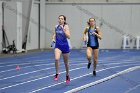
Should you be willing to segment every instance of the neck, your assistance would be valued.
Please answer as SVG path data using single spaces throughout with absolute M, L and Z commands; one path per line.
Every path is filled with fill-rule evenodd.
M 89 27 L 94 28 L 95 28 L 95 25 Z
M 58 24 L 62 26 L 65 24 Z

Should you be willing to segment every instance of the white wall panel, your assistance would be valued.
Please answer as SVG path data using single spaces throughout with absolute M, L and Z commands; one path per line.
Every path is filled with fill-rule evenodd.
M 0 24 L 0 52 L 2 49 L 2 2 L 0 2 L 0 21 L 1 19 Z
M 39 25 L 39 16 L 38 18 L 39 11 L 38 4 L 33 4 L 32 10 L 31 13 L 31 20 L 29 24 L 29 29 L 27 43 L 27 50 L 34 49 L 38 49 L 38 39 Z
M 17 37 L 16 39 L 17 34 L 17 6 L 16 2 L 6 2 L 4 8 L 4 26 L 6 34 L 8 38 L 8 40 L 10 45 L 13 44 L 13 41 L 14 39 L 16 44 Z
M 101 28 L 103 34 L 103 38 L 101 42 L 100 40 L 100 48 L 109 49 L 120 49 L 122 44 L 122 38 L 125 33 L 128 34 L 135 36 L 137 35 L 139 29 L 138 28 L 139 26 L 138 21 L 140 13 L 139 14 L 139 9 L 140 5 L 139 4 L 133 5 L 135 4 L 130 5 L 132 4 L 80 4 L 76 5 L 68 4 L 62 5 L 64 4 L 59 4 L 53 3 L 55 4 L 46 4 L 46 25 L 47 29 L 52 30 L 54 30 L 54 27 L 58 22 L 57 23 L 58 17 L 61 13 L 62 14 L 66 15 L 67 19 L 67 21 L 69 24 L 71 31 L 71 38 L 72 46 L 75 48 L 81 48 L 83 30 L 85 29 L 86 25 L 86 23 L 91 16 L 93 16 L 97 17 L 96 22 L 97 20 L 97 25 L 100 25 L 101 21 L 100 19 L 103 18 L 104 22 Z M 51 39 L 51 34 L 46 32 L 47 42 L 46 44 L 47 48 L 49 47 Z

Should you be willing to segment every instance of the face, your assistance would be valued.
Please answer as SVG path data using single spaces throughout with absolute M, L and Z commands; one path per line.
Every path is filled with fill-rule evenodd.
M 65 21 L 63 16 L 59 16 L 58 20 L 59 19 L 58 21 L 60 25 L 63 25 Z
M 94 26 L 95 24 L 95 19 L 91 18 L 90 20 L 89 18 L 89 24 L 90 26 Z

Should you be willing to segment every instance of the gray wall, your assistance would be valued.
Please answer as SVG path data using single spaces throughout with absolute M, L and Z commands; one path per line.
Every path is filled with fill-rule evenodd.
M 17 11 L 17 7 L 16 2 L 6 2 L 5 5 L 6 3 L 4 10 L 4 26 L 6 34 L 8 38 L 8 40 L 10 45 L 14 43 L 11 42 L 14 40 L 16 41 L 17 37 L 16 38 L 17 34 L 17 31 L 16 33 L 17 29 L 17 15 L 15 11 Z
M 9 2 L 5 2 L 6 4 L 4 12 L 5 17 L 4 18 L 5 22 L 4 20 L 5 30 L 10 44 L 12 44 L 12 42 L 14 39 L 16 44 L 17 35 L 16 37 L 17 33 L 17 16 L 16 12 L 17 10 L 16 0 L 13 0 Z M 39 13 L 38 11 L 39 7 L 38 9 L 38 4 L 34 4 L 33 7 L 32 15 L 31 18 L 32 22 L 30 23 L 32 23 L 30 29 L 29 28 L 31 35 L 30 33 L 30 37 L 28 39 L 29 42 L 28 49 L 38 49 L 38 29 L 39 31 L 38 27 L 39 25 L 38 19 L 39 21 L 38 17 Z M 31 8 L 29 8 L 31 4 L 30 5 L 30 1 L 25 1 L 21 0 L 22 2 L 22 9 L 23 13 L 19 15 L 22 16 L 23 20 L 22 18 L 22 40 L 24 40 L 25 34 L 26 34 L 28 29 L 27 28 L 28 23 L 29 19 L 29 14 L 30 10 L 29 9 Z M 2 34 L 1 32 L 3 31 L 0 31 L 0 43 L 2 42 Z M 1 9 L 2 11 L 2 6 L 0 6 L 0 19 L 2 18 Z M 1 28 L 2 20 L 0 20 L 0 30 Z M 2 49 L 1 43 L 0 46 L 0 52 Z M 2 3 L 1 1 L 0 3 Z
M 70 29 L 71 33 L 71 39 L 72 47 L 75 48 L 81 48 L 83 43 L 82 40 L 83 32 L 85 28 L 87 25 L 86 23 L 88 19 L 92 16 L 96 17 L 97 25 L 101 26 L 99 25 L 102 23 L 101 29 L 103 34 L 103 38 L 100 42 L 100 48 L 105 49 L 120 49 L 122 44 L 122 38 L 124 33 L 132 35 L 136 37 L 137 35 L 140 36 L 140 30 L 139 32 L 140 23 L 139 25 L 140 16 L 139 18 L 140 14 L 139 8 L 140 10 L 140 4 L 113 3 L 112 4 L 108 3 L 102 3 L 104 4 L 96 3 L 88 3 L 84 4 L 80 3 L 79 4 L 69 3 L 46 3 L 45 9 L 41 12 L 46 11 L 41 15 L 43 16 L 44 14 L 46 18 L 43 20 L 46 22 L 42 22 L 41 26 L 43 26 L 41 29 L 45 29 L 45 32 L 42 30 L 40 38 L 41 48 L 50 48 L 51 41 L 51 37 L 54 30 L 55 25 L 59 24 L 58 23 L 58 17 L 61 13 L 62 14 L 66 15 L 68 24 L 69 24 Z M 28 49 L 38 49 L 39 47 L 38 43 L 39 43 L 38 35 L 39 27 L 38 29 L 39 23 L 38 15 L 39 11 L 38 8 L 38 4 L 34 4 L 33 7 L 32 15 L 31 17 L 34 21 L 31 22 L 31 25 L 29 30 L 28 45 Z M 16 14 L 11 11 L 7 9 L 5 13 L 6 13 L 5 20 L 5 30 L 9 32 L 7 33 L 8 37 L 9 41 L 10 39 L 10 45 L 12 42 L 12 40 L 16 39 L 14 32 L 16 32 L 17 29 L 16 24 L 16 18 L 17 20 Z M 29 5 L 28 6 L 27 1 L 23 3 L 23 15 L 27 16 L 28 9 Z M 22 24 L 23 30 L 23 36 L 25 32 L 26 20 L 27 19 L 23 18 L 23 26 Z M 8 3 L 12 8 L 16 10 L 16 6 L 14 2 L 10 2 L 12 3 Z M 2 40 L 2 35 L 0 30 L 0 44 Z M 0 26 L 2 21 L 0 20 Z M 1 13 L 0 14 L 0 18 L 1 20 Z M 1 44 L 0 46 L 0 51 L 1 49 Z M 46 24 L 45 27 L 44 27 L 44 24 Z M 43 43 L 44 44 L 46 45 L 44 47 Z M 0 10 L 1 11 L 1 7 Z
M 39 9 L 37 4 L 34 4 L 33 7 L 31 14 L 31 17 L 32 21 L 30 21 L 28 36 L 27 43 L 27 50 L 34 49 L 38 49 L 38 45 L 39 41 L 38 42 L 39 35 L 38 37 L 39 27 L 38 29 L 39 23 L 38 16 L 39 10 L 37 9 Z
M 140 18 L 140 13 L 139 8 L 140 10 L 140 4 L 106 4 L 108 3 L 101 4 L 97 3 L 83 4 L 71 5 L 73 4 L 48 3 L 50 4 L 46 4 L 46 26 L 48 29 L 53 30 L 55 25 L 58 24 L 57 19 L 60 14 L 62 14 L 66 15 L 67 19 L 67 21 L 69 24 L 71 32 L 71 39 L 72 45 L 74 48 L 78 48 L 82 47 L 82 35 L 85 28 L 87 24 L 86 23 L 89 18 L 93 16 L 96 17 L 97 25 L 101 26 L 100 25 L 100 23 L 103 23 L 101 30 L 103 34 L 103 38 L 100 42 L 100 48 L 105 49 L 121 49 L 122 39 L 124 33 L 133 35 L 134 36 L 140 35 L 139 26 L 140 26 L 139 22 Z M 52 35 L 48 32 L 46 35 L 47 38 L 46 43 L 47 48 L 49 47 L 51 38 L 50 35 Z M 103 19 L 102 21 L 100 20 Z
M 2 49 L 2 44 L 1 46 L 2 40 L 2 30 L 1 32 L 2 28 L 2 8 L 0 8 L 0 21 L 1 19 L 0 24 L 0 52 Z M 2 7 L 2 2 L 0 2 L 0 7 Z
M 31 0 L 30 1 L 27 0 L 23 1 L 22 0 L 23 7 L 22 8 L 23 16 L 22 25 L 22 29 L 23 33 L 22 34 L 22 39 L 24 43 L 25 37 L 26 33 L 27 34 L 29 23 L 30 9 L 31 5 L 30 7 L 31 3 L 30 5 L 31 1 L 30 3 Z
M 91 3 L 96 2 L 116 2 L 114 3 L 122 2 L 120 3 L 126 2 L 124 3 L 128 2 L 129 3 L 140 2 L 140 0 L 46 0 L 49 2 L 69 2 L 74 3 L 72 2 L 82 3 L 93 2 Z

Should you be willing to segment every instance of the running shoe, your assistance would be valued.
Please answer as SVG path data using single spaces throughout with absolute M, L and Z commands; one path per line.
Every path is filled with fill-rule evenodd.
M 69 75 L 67 76 L 66 77 L 66 84 L 69 84 L 70 83 L 70 79 Z
M 57 74 L 54 76 L 54 80 L 57 81 L 58 79 L 59 74 Z
M 92 63 L 88 63 L 87 68 L 89 69 L 91 64 Z
M 93 76 L 96 76 L 96 71 L 93 71 Z

